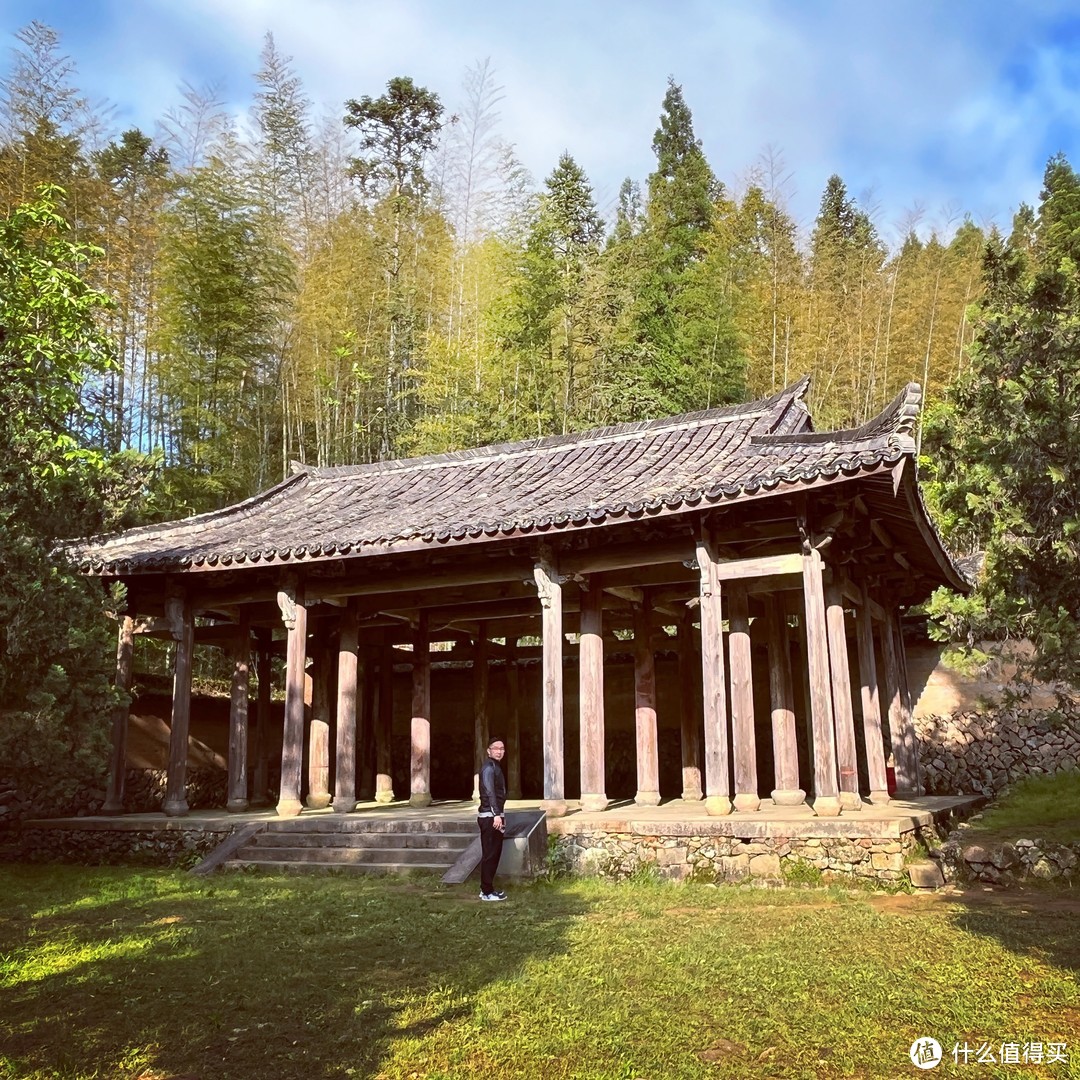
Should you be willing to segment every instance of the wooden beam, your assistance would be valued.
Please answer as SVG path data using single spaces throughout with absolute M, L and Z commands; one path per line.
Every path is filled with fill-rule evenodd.
M 728 581 L 742 581 L 754 577 L 777 576 L 802 573 L 802 556 L 797 553 L 792 553 L 726 561 L 717 561 L 715 570 L 716 581 L 721 584 Z
M 560 571 L 568 577 L 594 574 L 599 572 L 679 562 L 692 559 L 694 554 L 694 544 L 689 536 L 684 540 L 655 543 L 639 542 L 633 544 L 611 545 L 595 550 L 564 554 L 560 560 Z

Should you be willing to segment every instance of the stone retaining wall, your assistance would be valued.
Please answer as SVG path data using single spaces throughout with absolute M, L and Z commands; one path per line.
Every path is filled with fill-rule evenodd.
M 68 863 L 91 865 L 140 864 L 150 866 L 172 866 L 195 862 L 213 851 L 233 830 L 229 823 L 216 828 L 204 826 L 183 827 L 177 822 L 151 828 L 122 828 L 111 821 L 98 827 L 26 827 L 19 831 L 17 848 L 9 854 L 21 862 Z
M 0 773 L 0 832 L 25 820 L 53 817 L 83 817 L 98 814 L 107 796 L 102 779 L 73 780 L 59 783 L 51 778 L 25 774 L 18 776 Z M 124 805 L 125 813 L 157 812 L 161 810 L 165 794 L 166 774 L 164 770 L 130 769 L 126 771 Z M 191 809 L 207 809 L 226 805 L 227 778 L 220 770 L 189 768 L 186 775 L 186 796 Z
M 1019 839 L 1012 842 L 993 844 L 966 843 L 960 830 L 933 854 L 941 865 L 947 880 L 968 883 L 978 882 L 1005 886 L 1032 881 L 1072 883 L 1080 864 L 1080 842 L 1065 844 L 1048 843 L 1042 840 Z
M 949 717 L 928 716 L 914 719 L 924 783 L 928 794 L 977 794 L 993 796 L 1023 777 L 1080 767 L 1080 712 L 999 707 L 993 711 L 957 713 Z
M 710 882 L 753 880 L 864 879 L 896 884 L 906 879 L 904 860 L 920 847 L 916 831 L 908 831 L 895 838 L 858 838 L 836 837 L 812 838 L 642 835 L 634 833 L 591 830 L 554 836 L 552 858 L 556 867 L 571 873 L 625 879 L 650 868 L 665 879 Z

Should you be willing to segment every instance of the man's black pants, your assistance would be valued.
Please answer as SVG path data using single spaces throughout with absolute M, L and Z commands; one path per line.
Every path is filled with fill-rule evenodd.
M 478 817 L 478 823 L 482 847 L 481 872 L 481 888 L 483 893 L 488 894 L 494 892 L 494 880 L 500 860 L 503 843 L 503 832 L 493 826 L 494 817 Z

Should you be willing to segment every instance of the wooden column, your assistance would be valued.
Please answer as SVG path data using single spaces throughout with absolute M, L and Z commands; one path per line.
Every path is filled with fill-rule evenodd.
M 332 805 L 336 813 L 348 813 L 356 809 L 357 711 L 358 696 L 363 694 L 363 688 L 358 686 L 358 613 L 354 600 L 350 602 L 340 621 L 336 714 L 335 781 Z
M 248 733 L 250 662 L 251 649 L 249 617 L 246 610 L 242 610 L 239 617 L 236 641 L 234 647 L 234 667 L 231 687 L 230 710 L 230 729 L 228 763 L 228 794 L 227 809 L 231 812 L 245 812 L 248 808 Z
M 134 630 L 134 619 L 129 615 L 119 615 L 118 620 L 118 640 L 114 684 L 123 697 L 113 708 L 111 714 L 111 748 L 106 798 L 100 812 L 104 815 L 121 815 L 123 811 L 126 771 L 126 754 L 130 709 L 130 690 L 132 678 Z
M 682 800 L 687 801 L 700 801 L 704 796 L 700 761 L 701 751 L 701 723 L 697 708 L 700 663 L 695 646 L 693 616 L 688 612 L 680 619 L 677 630 L 680 731 L 682 776 Z
M 787 625 L 780 603 L 775 595 L 767 595 L 765 601 L 769 663 L 771 719 L 774 765 L 774 789 L 771 794 L 775 806 L 796 806 L 805 803 L 805 792 L 799 785 L 799 769 L 790 647 Z
M 254 759 L 252 805 L 258 807 L 269 805 L 269 779 L 268 774 L 269 732 L 272 710 L 272 662 L 270 652 L 272 636 L 268 629 L 259 629 L 255 631 L 256 643 L 256 672 L 258 683 L 256 721 L 254 745 Z
M 602 592 L 598 579 L 594 576 L 589 579 L 588 586 L 581 598 L 579 677 L 580 786 L 582 811 L 603 811 L 607 806 L 605 764 L 604 661 L 602 605 Z
M 542 807 L 551 817 L 561 816 L 566 813 L 564 774 L 563 653 L 562 585 L 550 549 L 544 548 L 534 567 L 534 576 L 542 611 L 543 688 L 542 713 L 544 776 Z
M 391 645 L 384 645 L 380 653 L 379 670 L 378 708 L 375 725 L 375 746 L 376 768 L 375 801 L 380 804 L 387 804 L 394 801 L 392 769 L 393 676 L 394 657 Z
M 902 686 L 903 676 L 897 644 L 897 625 L 892 613 L 887 610 L 882 625 L 881 641 L 892 753 L 896 780 L 896 796 L 909 797 L 919 795 L 914 731 Z
M 420 611 L 414 641 L 414 651 L 412 675 L 411 759 L 410 766 L 410 806 L 427 807 L 432 801 L 430 788 L 431 710 L 430 679 L 430 659 L 427 614 Z
M 332 655 L 327 638 L 325 625 L 317 625 L 313 636 L 316 643 L 313 649 L 311 677 L 311 711 L 309 729 L 308 792 L 305 799 L 306 806 L 311 809 L 324 809 L 331 804 L 330 781 L 331 664 Z
M 375 730 L 376 722 L 375 701 L 376 683 L 371 648 L 365 648 L 358 653 L 357 728 L 357 797 L 360 802 L 371 802 L 374 798 L 377 766 L 376 761 Z
M 700 570 L 700 605 L 703 687 L 703 714 L 704 726 L 706 809 L 711 816 L 730 814 L 732 809 L 729 773 L 729 750 L 727 724 L 726 686 L 721 609 L 721 589 L 717 579 L 715 559 L 708 541 L 702 537 L 697 544 L 697 559 Z
M 862 801 L 858 787 L 858 768 L 848 649 L 843 599 L 839 585 L 834 579 L 825 587 L 826 613 L 838 774 L 839 799 L 844 810 L 862 810 Z
M 905 746 L 909 751 L 909 772 L 915 782 L 915 790 L 918 795 L 924 795 L 925 791 L 918 750 L 918 741 L 913 722 L 914 703 L 912 698 L 900 610 L 894 609 L 894 628 L 896 649 L 899 668 L 901 699 L 905 728 Z
M 521 782 L 520 696 L 520 669 L 516 657 L 516 639 L 508 638 L 507 643 L 507 663 L 506 668 L 507 690 L 507 760 L 507 769 L 508 799 L 522 799 Z
M 285 699 L 280 789 L 276 811 L 279 816 L 288 817 L 299 815 L 303 807 L 300 799 L 304 733 L 305 683 L 307 637 L 307 612 L 304 602 L 302 587 L 297 586 L 278 591 L 278 602 L 288 634 L 287 638 Z
M 871 803 L 883 806 L 890 801 L 884 752 L 881 710 L 873 635 L 873 622 L 870 612 L 870 598 L 865 585 L 862 590 L 863 602 L 857 613 L 856 624 L 864 738 Z
M 650 601 L 647 593 L 642 604 L 634 606 L 635 731 L 636 735 L 637 786 L 635 804 L 645 806 L 655 806 L 660 804 L 655 656 L 653 648 Z
M 813 810 L 819 816 L 837 816 L 841 811 L 837 779 L 827 624 L 825 611 L 822 560 L 819 551 L 808 544 L 803 554 L 803 581 L 807 658 L 814 765 L 814 791 Z
M 168 817 L 185 816 L 189 809 L 186 794 L 186 776 L 190 714 L 191 684 L 194 637 L 193 616 L 186 599 L 170 598 L 166 603 L 166 610 L 175 644 L 174 679 L 166 789 L 163 811 Z
M 486 622 L 480 621 L 474 641 L 473 674 L 474 706 L 473 711 L 474 720 L 473 729 L 474 755 L 473 800 L 479 800 L 479 772 L 487 756 L 487 747 L 489 740 L 489 694 L 490 686 L 489 645 Z
M 743 582 L 734 582 L 728 587 L 729 647 L 729 659 L 735 792 L 734 807 L 736 811 L 755 811 L 759 809 L 760 800 L 757 789 L 756 748 L 752 676 L 752 657 L 746 587 Z

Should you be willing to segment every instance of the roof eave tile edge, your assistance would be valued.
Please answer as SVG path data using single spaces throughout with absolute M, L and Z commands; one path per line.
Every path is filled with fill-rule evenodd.
M 209 552 L 172 560 L 157 558 L 133 564 L 128 559 L 77 565 L 80 573 L 111 577 L 190 571 L 194 568 L 235 569 L 242 567 L 286 566 L 345 557 L 356 557 L 380 547 L 385 554 L 394 553 L 394 545 L 417 544 L 425 549 L 431 545 L 473 541 L 485 536 L 490 540 L 546 534 L 551 529 L 602 527 L 613 522 L 691 512 L 700 509 L 703 502 L 712 507 L 744 498 L 778 497 L 811 485 L 892 469 L 906 453 L 898 448 L 889 448 L 888 452 L 862 453 L 853 458 L 831 460 L 814 469 L 792 470 L 788 475 L 772 474 L 751 479 L 740 485 L 716 485 L 709 489 L 694 489 L 648 500 L 640 500 L 610 507 L 598 515 L 584 511 L 565 511 L 552 516 L 498 523 L 461 523 L 435 530 L 375 539 L 260 551 Z M 419 548 L 398 546 L 396 550 L 402 552 Z

